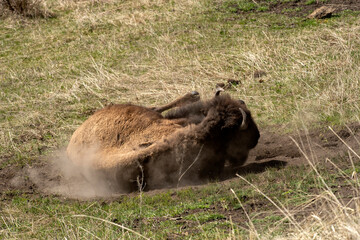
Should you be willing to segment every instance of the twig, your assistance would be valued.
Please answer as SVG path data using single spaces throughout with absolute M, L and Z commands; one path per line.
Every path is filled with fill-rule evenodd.
M 344 145 L 353 153 L 354 153 L 354 155 L 360 159 L 360 157 L 346 142 L 332 129 L 329 125 L 329 129 L 338 137 L 341 142 L 343 142 Z
M 252 0 L 258 7 L 259 5 L 255 0 Z
M 250 217 L 246 211 L 240 200 L 233 189 L 231 187 L 230 189 L 231 191 L 239 203 L 241 207 L 245 213 L 245 214 L 249 221 L 250 227 L 251 228 L 252 228 L 255 233 L 257 239 L 260 239 L 257 231 L 256 230 L 254 225 L 253 222 L 252 222 Z
M 277 204 L 269 197 L 264 193 L 257 187 L 251 183 L 243 177 L 238 174 L 235 175 L 240 178 L 256 190 L 273 204 L 288 220 L 296 227 L 299 232 L 304 232 L 300 225 L 297 222 L 293 217 L 288 211 L 286 208 L 283 208 L 283 209 Z M 280 201 L 279 203 L 281 204 Z
M 178 184 L 180 182 L 182 178 L 186 173 L 195 163 L 199 158 L 201 153 L 204 146 L 204 144 L 203 144 L 200 149 L 198 154 L 193 162 L 183 173 L 179 178 L 178 180 Z
M 85 215 L 74 215 L 71 217 L 77 217 L 88 218 L 97 220 L 102 221 L 121 228 L 137 235 L 145 239 L 149 239 L 150 240 L 150 238 L 148 238 L 133 230 L 126 227 L 122 225 L 117 224 L 107 220 L 91 216 Z

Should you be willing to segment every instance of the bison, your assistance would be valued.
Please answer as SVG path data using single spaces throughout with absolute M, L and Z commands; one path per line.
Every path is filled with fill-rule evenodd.
M 190 93 L 168 105 L 156 108 L 150 108 L 129 104 L 117 104 L 108 106 L 96 112 L 85 121 L 74 133 L 67 148 L 68 158 L 85 173 L 84 169 L 101 174 L 112 188 L 120 192 L 132 192 L 140 188 L 146 190 L 197 183 L 217 179 L 222 172 L 226 161 L 234 165 L 242 165 L 246 160 L 250 149 L 254 148 L 257 144 L 260 134 L 250 112 L 243 101 L 232 99 L 228 94 L 220 95 L 219 89 L 213 98 L 205 101 L 199 101 L 199 94 L 195 92 Z M 160 112 L 176 107 L 163 116 Z

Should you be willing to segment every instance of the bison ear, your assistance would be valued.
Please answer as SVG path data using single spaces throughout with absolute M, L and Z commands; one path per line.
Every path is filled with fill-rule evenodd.
M 223 92 L 225 90 L 221 87 L 217 86 L 216 90 L 215 97 L 220 95 L 220 92 Z

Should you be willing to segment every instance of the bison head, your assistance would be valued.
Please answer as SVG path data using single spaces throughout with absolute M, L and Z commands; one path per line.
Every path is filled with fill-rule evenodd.
M 212 135 L 210 138 L 214 139 L 224 159 L 230 162 L 234 166 L 239 166 L 244 164 L 247 158 L 250 149 L 254 148 L 257 144 L 260 137 L 260 134 L 256 124 L 253 119 L 250 112 L 243 100 L 234 100 L 227 94 L 221 95 L 219 94 L 221 90 L 217 89 L 215 96 L 209 101 L 204 103 L 203 110 L 198 114 L 204 116 L 204 117 L 201 123 L 205 129 L 203 130 L 210 132 L 209 127 L 214 129 L 217 131 L 211 131 Z

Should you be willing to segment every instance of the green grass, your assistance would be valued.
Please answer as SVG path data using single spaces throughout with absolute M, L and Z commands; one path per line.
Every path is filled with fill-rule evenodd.
M 308 2 L 307 0 L 305 4 L 308 5 L 314 4 L 318 1 L 314 0 L 308 0 Z
M 307 5 L 309 5 L 314 4 L 319 2 L 320 3 L 325 3 L 329 0 L 309 0 L 304 3 Z
M 308 126 L 338 125 L 359 120 L 360 49 L 359 16 L 357 12 L 342 12 L 338 17 L 326 20 L 307 20 L 266 13 L 268 4 L 255 5 L 254 1 L 202 1 L 58 1 L 49 1 L 48 6 L 58 17 L 49 19 L 28 19 L 13 17 L 1 19 L 0 27 L 0 169 L 10 165 L 27 166 L 65 146 L 74 130 L 95 110 L 111 102 L 117 103 L 130 102 L 147 106 L 161 104 L 192 90 L 198 90 L 204 99 L 212 96 L 215 84 L 230 79 L 240 80 L 241 84 L 228 91 L 233 97 L 244 99 L 261 127 L 282 124 L 288 132 L 301 121 Z M 238 179 L 226 184 L 215 183 L 205 187 L 173 190 L 158 194 L 148 193 L 120 196 L 112 200 L 72 200 L 52 195 L 44 196 L 18 191 L 0 193 L 0 239 L 38 239 L 55 238 L 84 239 L 141 238 L 108 222 L 126 226 L 148 237 L 159 239 L 165 238 L 220 239 L 233 236 L 247 237 L 254 234 L 244 213 L 240 219 L 232 219 L 231 213 L 242 210 L 243 205 L 260 234 L 281 235 L 286 231 L 286 224 L 274 229 L 274 224 L 284 216 L 257 191 Z M 313 171 L 307 167 L 289 167 L 281 170 L 268 169 L 264 174 L 246 174 L 246 179 L 257 186 L 271 198 L 279 201 L 287 208 L 301 208 L 312 196 L 314 189 L 326 188 Z M 320 172 L 330 186 L 339 187 L 339 173 L 325 170 Z M 259 79 L 252 75 L 257 70 L 263 70 L 267 74 Z M 347 167 L 343 169 L 349 176 L 353 169 Z M 97 217 L 107 222 L 77 215 Z M 241 203 L 231 193 L 230 188 L 234 190 Z

